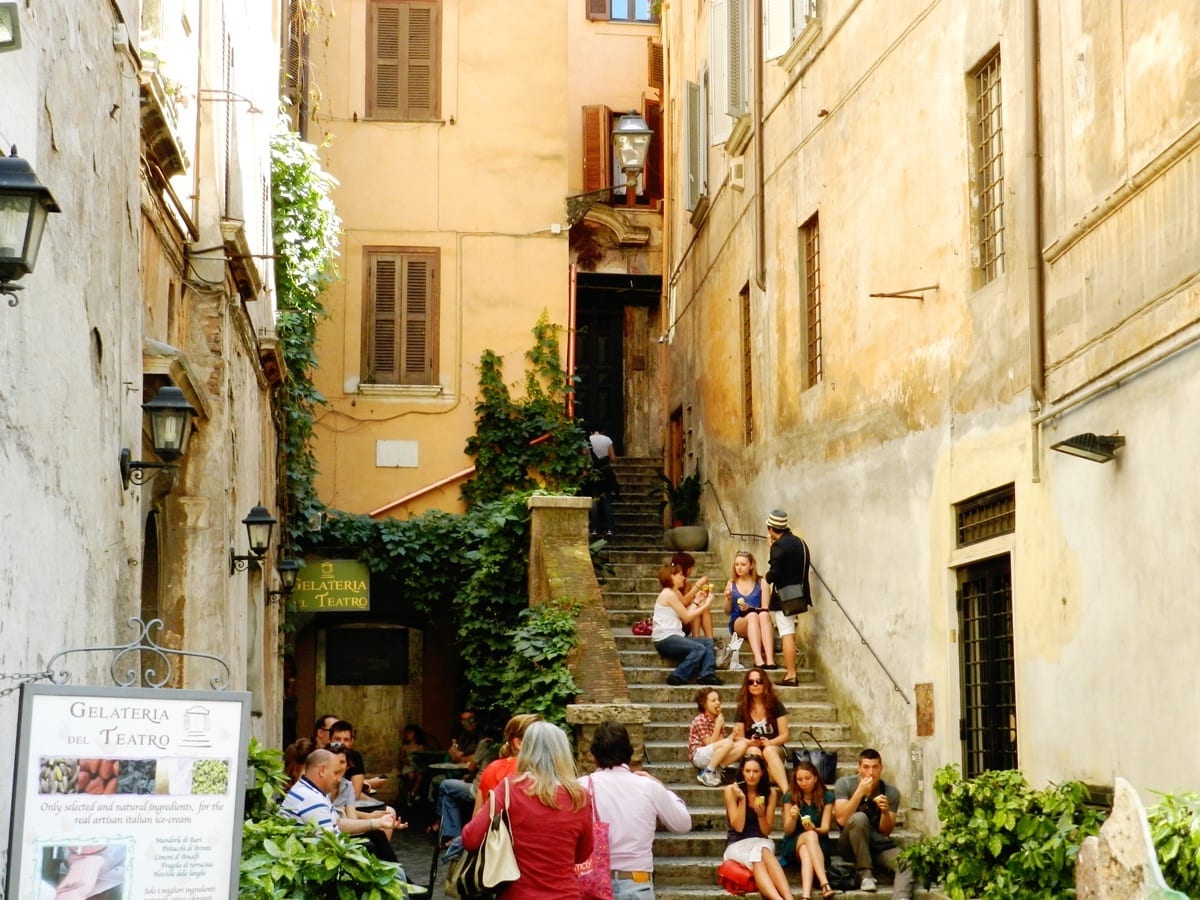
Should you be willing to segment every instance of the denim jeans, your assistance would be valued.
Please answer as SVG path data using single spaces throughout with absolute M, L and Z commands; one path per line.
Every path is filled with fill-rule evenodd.
M 446 779 L 439 787 L 437 799 L 437 814 L 441 819 L 440 838 L 443 843 L 461 834 L 464 818 L 468 818 L 475 804 L 475 786 L 461 779 Z
M 715 674 L 714 644 L 712 638 L 702 637 L 689 637 L 681 635 L 671 635 L 655 643 L 655 647 L 659 654 L 674 661 L 679 660 L 673 674 L 686 683 L 695 682 L 698 678 Z

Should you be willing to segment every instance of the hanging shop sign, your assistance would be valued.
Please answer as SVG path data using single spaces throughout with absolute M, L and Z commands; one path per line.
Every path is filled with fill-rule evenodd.
M 295 589 L 291 598 L 297 609 L 315 612 L 364 612 L 370 610 L 370 574 L 366 564 L 356 560 L 308 560 L 298 573 Z
M 250 712 L 250 693 L 27 684 L 22 690 L 6 887 L 6 897 L 51 900 L 56 897 L 112 896 L 128 900 L 224 900 L 237 895 Z

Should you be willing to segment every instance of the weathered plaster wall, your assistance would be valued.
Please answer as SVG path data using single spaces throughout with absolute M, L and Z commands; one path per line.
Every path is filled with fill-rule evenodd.
M 1195 149 L 1200 58 L 1187 38 L 1198 24 L 1191 4 L 1170 4 L 1153 15 L 1124 5 L 1086 2 L 1043 10 L 1041 51 L 1045 208 L 1042 248 L 1031 244 L 1023 3 L 965 2 L 824 5 L 817 47 L 788 74 L 768 64 L 765 104 L 766 290 L 755 287 L 751 216 L 753 154 L 746 152 L 746 190 L 730 189 L 722 146 L 709 151 L 709 214 L 698 228 L 681 208 L 682 174 L 673 179 L 665 268 L 672 276 L 669 408 L 684 407 L 690 446 L 721 499 L 733 531 L 763 534 L 766 511 L 782 505 L 812 547 L 815 565 L 910 699 L 918 682 L 934 686 L 934 734 L 917 739 L 915 717 L 820 585 L 816 608 L 802 619 L 801 635 L 865 742 L 879 746 L 898 785 L 910 792 L 909 744 L 924 750 L 926 785 L 936 766 L 962 757 L 956 568 L 999 554 L 1011 555 L 1019 763 L 1033 783 L 1077 777 L 1105 784 L 1123 773 L 1142 789 L 1181 789 L 1200 780 L 1194 759 L 1153 751 L 1193 736 L 1200 697 L 1179 672 L 1200 622 L 1188 606 L 1200 503 L 1186 465 L 1196 438 L 1196 349 L 1185 351 L 1031 431 L 1029 268 L 1045 248 L 1047 401 L 1062 402 L 1168 340 L 1181 342 L 1198 331 Z M 1005 174 L 1005 273 L 977 288 L 971 217 L 970 70 L 996 45 L 1002 55 Z M 672 3 L 663 23 L 673 74 L 671 157 L 682 160 L 682 83 L 702 73 L 708 48 L 702 4 Z M 803 273 L 797 229 L 816 211 L 820 217 L 823 380 L 806 389 Z M 955 548 L 954 503 L 1010 482 L 1016 487 L 1016 532 L 969 548 Z M 1128 444 L 1115 463 L 1097 465 L 1048 451 L 1051 443 L 1082 431 L 1128 434 Z M 764 560 L 767 543 L 724 535 L 713 527 L 713 549 L 724 558 L 747 544 Z M 755 438 L 746 443 L 742 361 L 749 355 Z M 936 283 L 919 301 L 868 297 Z M 743 340 L 739 291 L 750 284 L 751 333 Z M 917 825 L 933 822 L 929 794 Z
M 50 216 L 34 274 L 21 280 L 20 306 L 0 305 L 5 350 L 0 356 L 0 477 L 7 495 L 0 511 L 0 674 L 39 672 L 53 654 L 68 648 L 129 639 L 123 619 L 137 613 L 138 560 L 141 556 L 136 496 L 122 493 L 117 464 L 119 447 L 137 443 L 141 422 L 140 397 L 126 385 L 139 383 L 141 362 L 138 303 L 138 96 L 129 61 L 112 49 L 113 12 L 107 5 L 53 1 L 18 7 L 23 47 L 0 56 L 0 145 L 15 146 L 64 211 Z M 106 682 L 102 661 L 73 657 L 67 666 L 77 683 Z M 0 731 L 15 735 L 19 694 L 0 697 Z M 0 768 L 0 797 L 12 797 L 11 765 Z M 8 815 L 0 816 L 0 846 L 7 846 Z

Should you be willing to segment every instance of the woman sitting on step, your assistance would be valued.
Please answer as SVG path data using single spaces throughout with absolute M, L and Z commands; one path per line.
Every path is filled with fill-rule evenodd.
M 755 666 L 747 671 L 737 697 L 736 715 L 733 726 L 733 736 L 735 740 L 743 737 L 749 740 L 751 751 L 756 749 L 762 754 L 772 782 L 779 788 L 781 795 L 789 790 L 786 768 L 786 744 L 789 734 L 787 707 L 776 695 L 768 675 L 761 667 Z
M 724 788 L 724 799 L 728 822 L 727 843 L 724 855 L 724 860 L 733 860 L 746 866 L 752 871 L 757 889 L 765 900 L 793 900 L 786 876 L 775 855 L 774 843 L 769 837 L 780 792 L 765 781 L 761 756 L 746 756 L 742 763 L 739 781 Z
M 768 608 L 770 587 L 758 573 L 754 556 L 748 551 L 742 550 L 735 555 L 731 578 L 724 589 L 725 611 L 730 614 L 729 631 L 742 637 L 752 652 L 755 665 L 769 670 L 779 668 L 775 663 L 774 635 L 772 613 Z
M 673 673 L 667 676 L 667 685 L 697 684 L 718 685 L 723 683 L 715 673 L 714 645 L 711 638 L 685 636 L 683 627 L 707 611 L 712 601 L 712 593 L 701 593 L 699 601 L 689 607 L 684 604 L 681 591 L 684 581 L 684 576 L 680 566 L 667 564 L 659 569 L 659 578 L 662 588 L 654 607 L 651 636 L 658 654 L 678 663 Z
M 833 791 L 826 788 L 815 766 L 807 760 L 798 763 L 793 772 L 790 794 L 783 800 L 783 823 L 784 839 L 780 855 L 782 859 L 796 858 L 801 864 L 801 900 L 810 898 L 814 877 L 821 890 L 822 900 L 832 897 L 835 892 L 828 882 L 824 861 L 832 854 L 832 844 L 829 834 L 832 825 Z

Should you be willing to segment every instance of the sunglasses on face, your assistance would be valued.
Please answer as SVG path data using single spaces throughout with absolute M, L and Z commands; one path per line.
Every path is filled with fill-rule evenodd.
M 763 680 L 759 679 L 748 679 L 747 684 L 752 686 L 755 685 L 760 685 L 764 684 Z
M 346 746 L 339 742 L 333 742 L 328 745 L 327 748 L 330 752 L 337 753 L 343 752 L 346 748 Z

